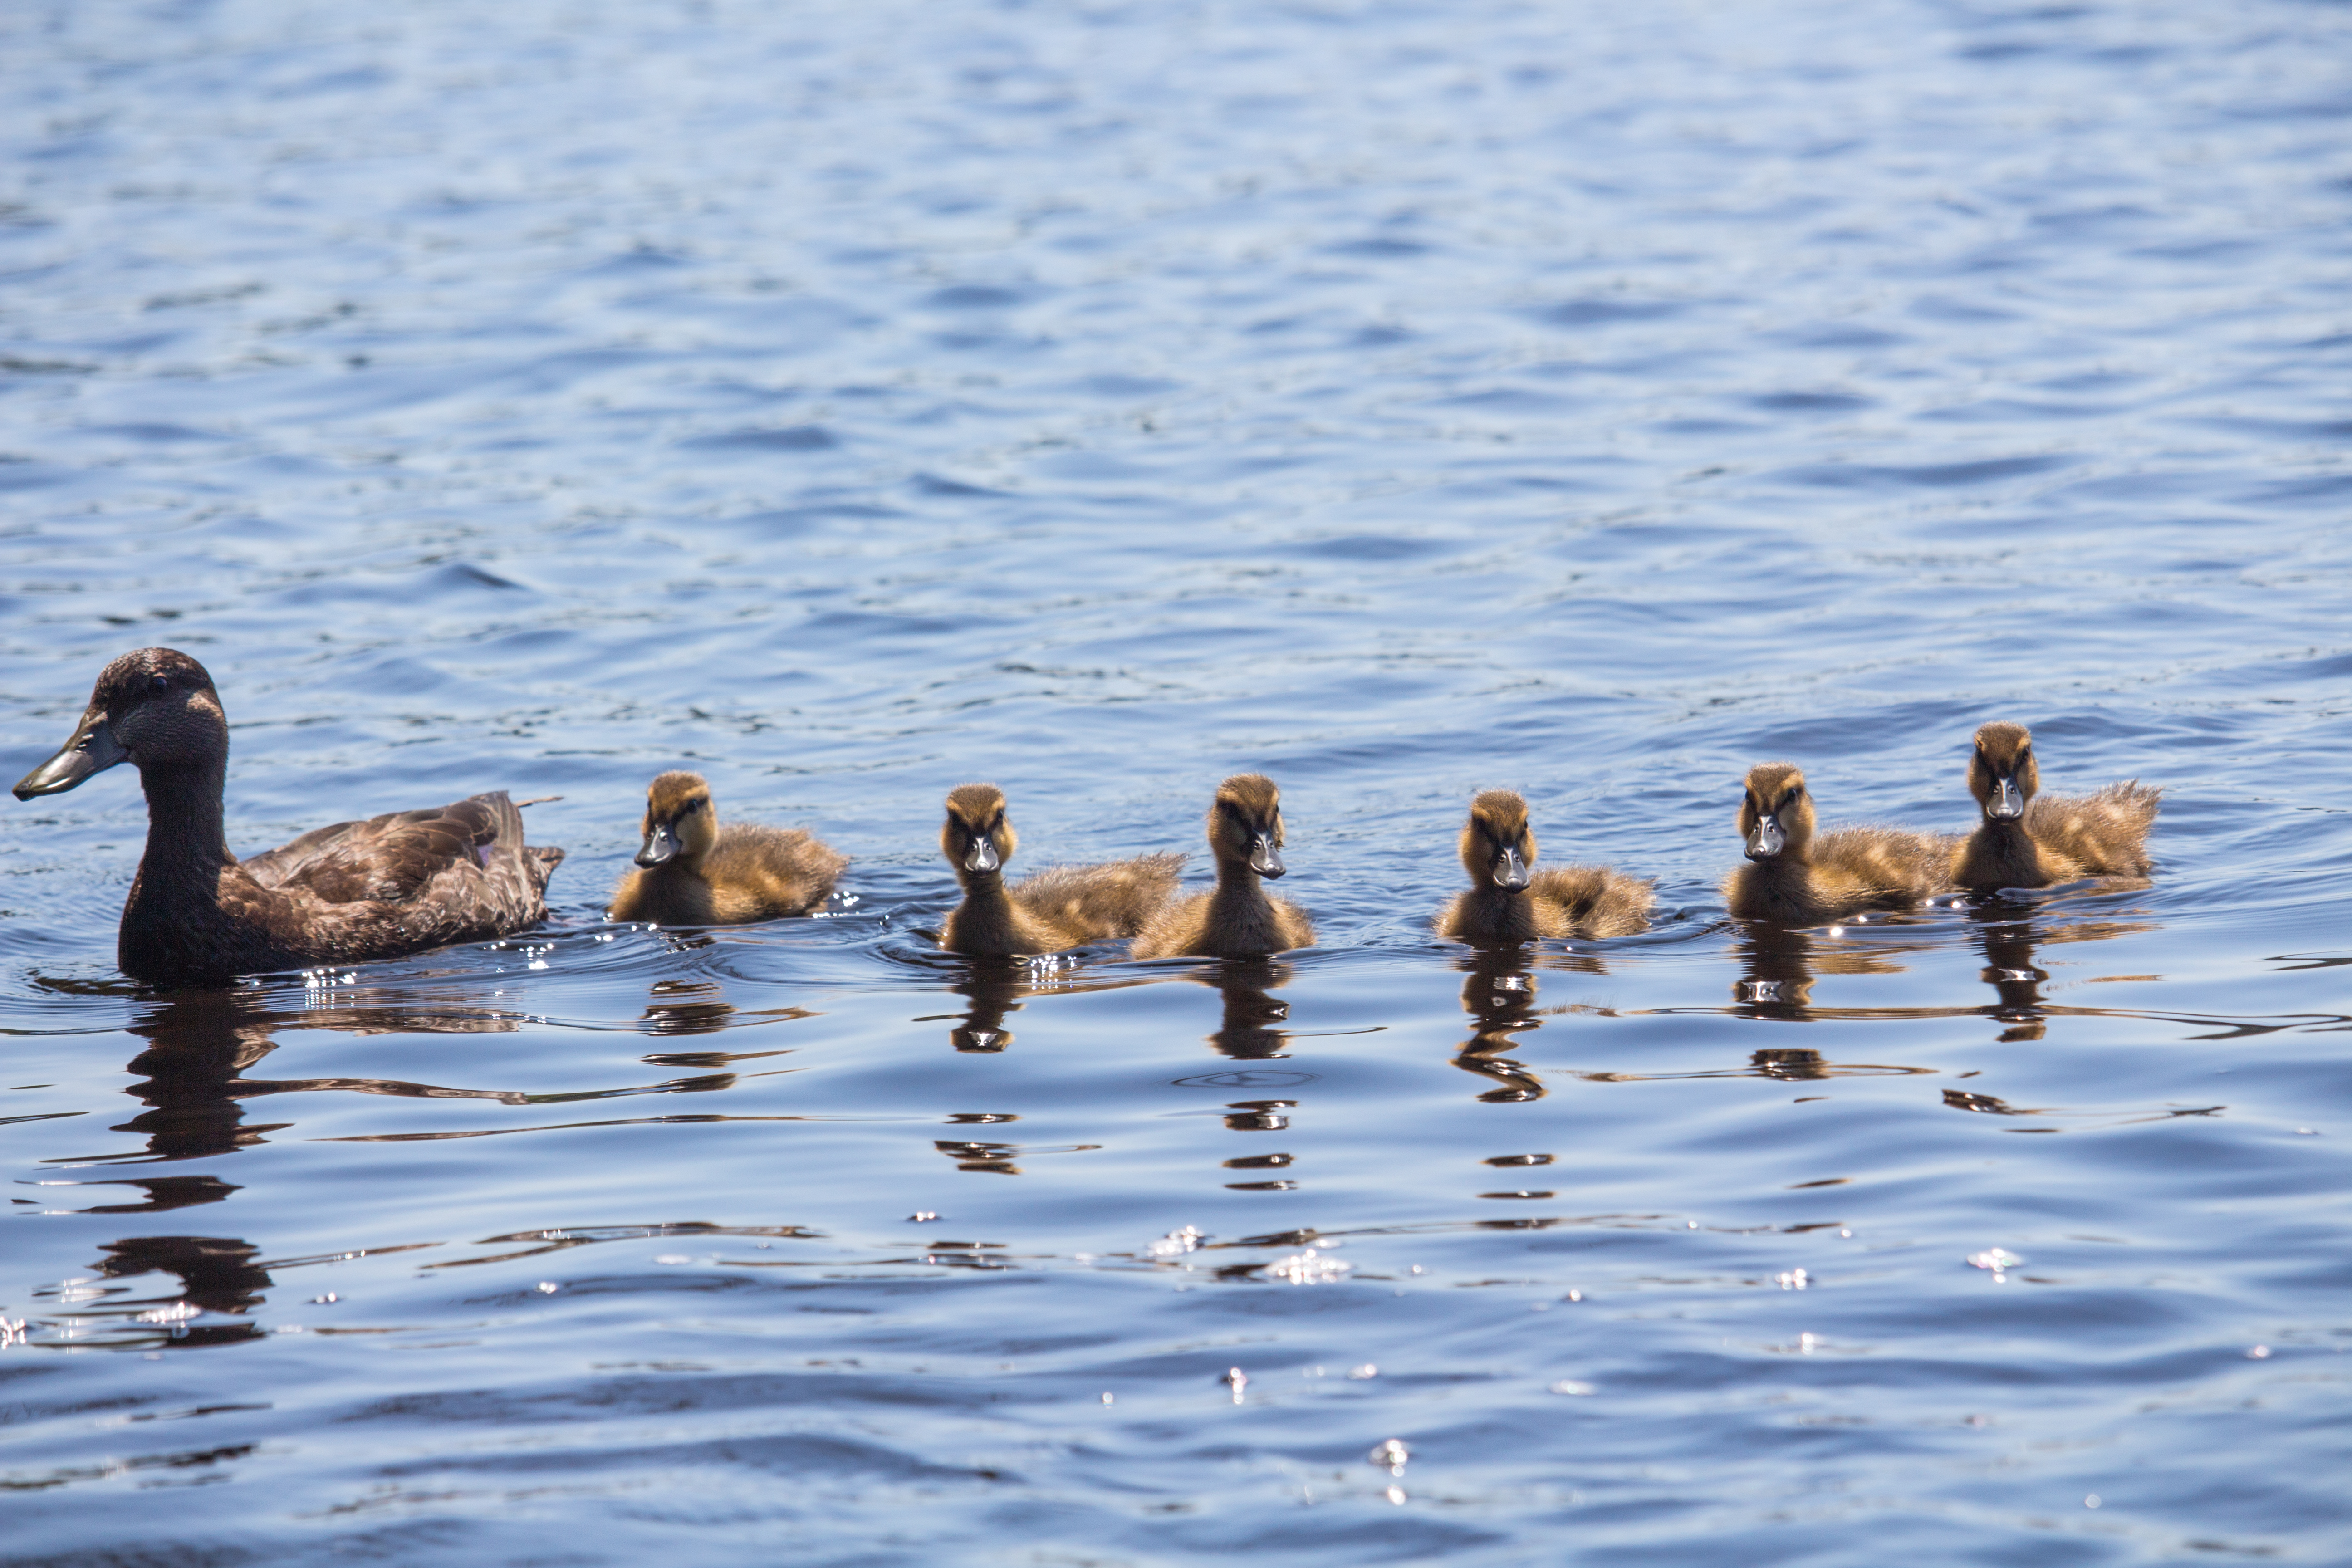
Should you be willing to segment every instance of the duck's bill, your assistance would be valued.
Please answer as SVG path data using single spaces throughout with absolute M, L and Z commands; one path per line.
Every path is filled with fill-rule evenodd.
M 1997 820 L 2013 820 L 2022 816 L 2025 809 L 2025 798 L 2011 777 L 2004 776 L 1997 779 L 1994 789 L 1986 805 L 1986 816 Z
M 127 760 L 128 753 L 115 739 L 103 713 L 88 714 L 65 747 L 18 782 L 13 791 L 20 801 L 72 790 L 91 777 Z
M 1528 868 L 1516 848 L 1506 848 L 1496 864 L 1492 879 L 1497 887 L 1508 890 L 1521 890 L 1528 885 L 1529 874 Z
M 1777 856 L 1785 847 L 1785 835 L 1774 816 L 1764 816 L 1746 838 L 1745 853 L 1750 860 L 1767 859 Z
M 1001 868 L 1002 860 L 990 837 L 983 836 L 974 841 L 965 858 L 964 865 L 967 871 L 977 873 L 995 872 Z
M 1279 852 L 1268 835 L 1258 835 L 1254 843 L 1249 863 L 1253 871 L 1263 877 L 1277 879 L 1285 875 L 1286 868 Z
M 638 867 L 650 868 L 667 862 L 678 853 L 681 846 L 674 826 L 661 823 L 647 832 L 641 847 L 635 858 L 635 862 Z

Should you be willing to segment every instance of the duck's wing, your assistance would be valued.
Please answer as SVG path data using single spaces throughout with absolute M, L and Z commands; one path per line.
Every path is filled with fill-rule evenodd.
M 331 825 L 241 862 L 243 868 L 264 887 L 331 904 L 378 902 L 404 903 L 423 896 L 537 910 L 530 918 L 543 916 L 543 887 L 563 851 L 525 845 L 520 813 L 504 792 L 493 792 L 443 805 Z

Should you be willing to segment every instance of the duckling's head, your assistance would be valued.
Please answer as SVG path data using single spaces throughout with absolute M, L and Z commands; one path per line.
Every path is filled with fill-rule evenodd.
M 1220 786 L 1207 819 L 1209 843 L 1213 856 L 1222 864 L 1244 865 L 1261 878 L 1278 879 L 1287 870 L 1279 851 L 1285 840 L 1277 785 L 1264 775 L 1252 773 L 1229 777 Z
M 1490 790 L 1475 796 L 1460 843 L 1461 858 L 1474 882 L 1490 879 L 1495 886 L 1511 893 L 1523 890 L 1528 884 L 1537 849 L 1524 799 L 1513 790 Z
M 649 868 L 675 860 L 689 868 L 698 865 L 717 840 L 715 811 L 707 782 L 699 773 L 675 770 L 657 776 L 648 787 L 648 803 L 643 824 L 644 843 L 635 858 L 635 865 Z
M 2038 790 L 2038 771 L 2031 747 L 2031 736 L 2028 728 L 2012 722 L 1998 721 L 1984 724 L 1976 731 L 1969 775 L 1969 788 L 1988 819 L 2009 822 L 2022 817 L 2027 803 Z
M 988 784 L 971 784 L 956 787 L 946 798 L 946 816 L 941 836 L 942 850 L 961 877 L 994 875 L 1011 858 L 1017 846 L 1017 836 L 1007 818 L 1005 797 L 997 786 Z
M 1748 773 L 1738 822 L 1748 859 L 1767 862 L 1783 855 L 1802 862 L 1816 824 L 1802 772 L 1791 763 L 1775 763 L 1756 765 Z
M 229 741 L 226 716 L 210 677 L 199 661 L 177 650 L 152 647 L 121 656 L 102 670 L 77 730 L 60 752 L 20 781 L 13 791 L 20 800 L 68 791 L 110 767 L 126 761 L 147 772 L 201 771 L 224 767 Z

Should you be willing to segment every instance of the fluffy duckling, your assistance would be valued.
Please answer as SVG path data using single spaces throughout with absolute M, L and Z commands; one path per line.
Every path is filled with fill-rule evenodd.
M 692 772 L 674 771 L 658 775 L 649 786 L 641 847 L 614 894 L 609 918 L 676 926 L 737 924 L 807 912 L 824 902 L 848 858 L 801 830 L 733 822 L 719 826 L 706 779 Z
M 1018 955 L 1054 952 L 1104 939 L 1134 936 L 1172 895 L 1184 856 L 1170 851 L 1097 865 L 1051 868 L 1007 889 L 1001 871 L 1018 846 L 1003 792 L 992 784 L 961 784 L 948 795 L 940 844 L 964 891 L 964 900 L 942 928 L 941 947 L 973 955 Z
M 1981 808 L 1984 821 L 1953 857 L 1952 880 L 1973 892 L 2006 887 L 2036 888 L 2091 876 L 2146 876 L 2151 867 L 2144 844 L 2158 809 L 2161 789 L 2127 780 L 2084 797 L 2037 796 L 2038 772 L 2027 727 L 2011 722 L 1990 722 L 1978 729 L 1969 771 L 1969 787 Z
M 1138 959 L 1188 955 L 1235 958 L 1253 957 L 1313 945 L 1314 931 L 1308 917 L 1293 903 L 1269 896 L 1261 879 L 1280 878 L 1286 870 L 1279 851 L 1285 838 L 1276 785 L 1262 774 L 1228 777 L 1220 787 L 1207 816 L 1207 837 L 1218 872 L 1215 889 L 1166 907 L 1143 931 L 1131 950 Z
M 1819 923 L 1873 907 L 1908 907 L 1948 887 L 1948 865 L 1955 841 L 1894 828 L 1870 826 L 1845 828 L 1815 837 L 1815 818 L 1802 773 L 1793 763 L 1760 763 L 1749 771 L 1738 819 L 1748 862 L 1727 878 L 1723 890 L 1732 916 L 1800 925 Z
M 121 920 L 117 964 L 131 979 L 163 988 L 217 984 L 244 974 L 399 957 L 446 944 L 509 935 L 545 920 L 544 889 L 564 851 L 526 843 L 520 811 L 502 790 L 434 807 L 328 826 L 241 861 L 228 849 L 223 798 L 230 733 L 219 695 L 202 663 L 177 649 L 152 647 L 124 654 L 101 671 L 77 730 L 61 751 L 14 786 L 20 801 L 68 791 L 123 762 L 137 767 L 150 813 L 146 847 Z
M 1525 942 L 1541 938 L 1616 936 L 1647 930 L 1654 884 L 1622 875 L 1609 868 L 1581 865 L 1531 870 L 1538 851 L 1523 797 L 1509 790 L 1489 790 L 1475 797 L 1460 841 L 1460 856 L 1473 884 L 1441 910 L 1436 929 L 1441 936 L 1481 945 Z

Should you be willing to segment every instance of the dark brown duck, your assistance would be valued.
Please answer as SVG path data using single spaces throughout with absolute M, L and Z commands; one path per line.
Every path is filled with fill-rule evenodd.
M 545 919 L 544 888 L 563 850 L 526 845 L 520 813 L 503 791 L 479 795 L 450 805 L 328 826 L 240 863 L 225 841 L 223 797 L 229 739 L 225 713 L 210 676 L 195 658 L 159 647 L 125 654 L 101 672 L 79 726 L 62 751 L 14 786 L 20 801 L 70 789 L 125 761 L 138 767 L 151 817 L 145 850 L 121 921 L 117 963 L 132 979 L 162 988 L 218 984 L 241 974 L 391 958 L 451 943 L 505 936 Z

